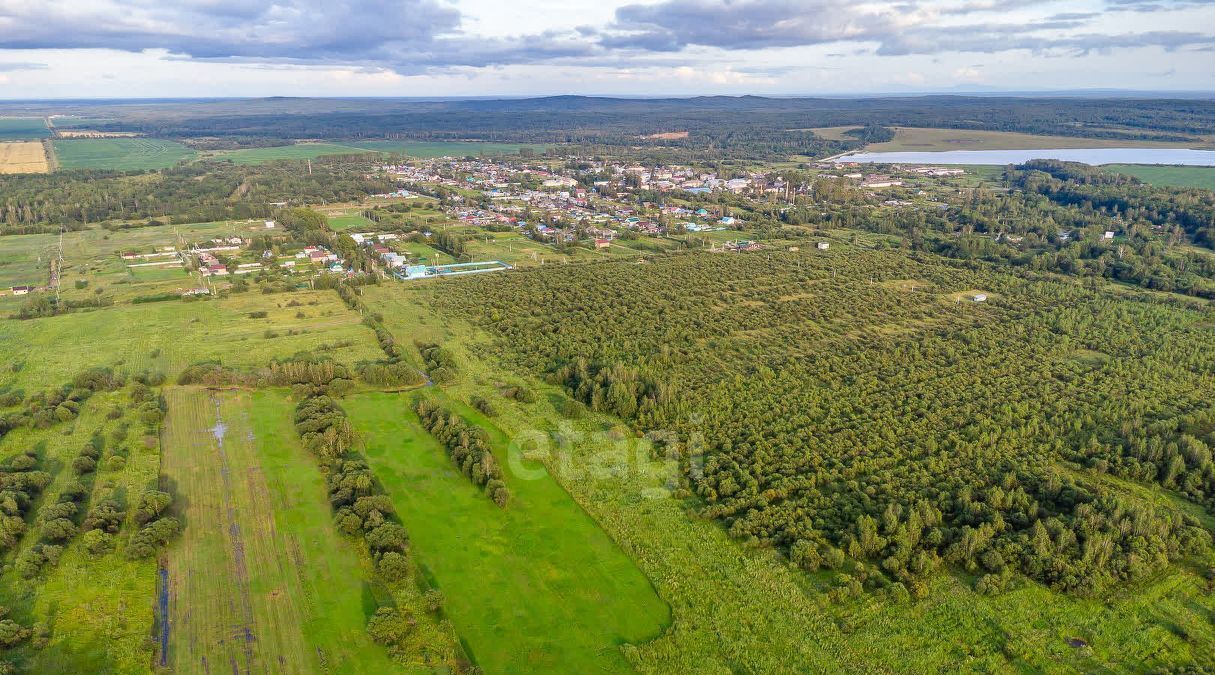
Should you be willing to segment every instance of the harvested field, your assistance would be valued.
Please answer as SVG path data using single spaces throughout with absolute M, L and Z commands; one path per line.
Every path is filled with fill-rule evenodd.
M 49 173 L 49 166 L 43 144 L 39 141 L 28 141 L 24 142 L 0 142 L 0 174 Z

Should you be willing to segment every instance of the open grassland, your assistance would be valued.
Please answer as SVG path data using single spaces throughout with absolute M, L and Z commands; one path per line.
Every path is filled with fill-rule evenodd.
M 354 209 L 344 209 L 325 213 L 330 228 L 336 231 L 355 230 L 374 230 L 375 226 L 373 222 L 362 215 L 361 211 Z
M 343 402 L 365 445 L 366 456 L 394 502 L 413 543 L 413 554 L 445 595 L 447 612 L 476 661 L 489 673 L 628 672 L 620 644 L 643 642 L 658 636 L 668 621 L 668 610 L 633 563 L 582 509 L 549 476 L 506 472 L 513 500 L 505 509 L 495 505 L 454 466 L 439 443 L 420 426 L 407 395 L 366 393 Z M 507 438 L 480 415 L 450 400 L 472 422 L 489 431 L 501 464 L 508 467 Z
M 868 145 L 865 150 L 869 152 L 919 151 L 1054 149 L 1129 147 L 1189 147 L 1194 144 L 1154 141 L 1086 138 L 1036 135 L 1010 132 L 952 129 L 895 127 L 896 136 L 892 141 Z
M 42 141 L 27 141 L 25 142 L 0 142 L 0 174 L 46 173 L 50 170 Z
M 256 293 L 238 294 L 229 298 L 190 302 L 178 300 L 117 306 L 25 321 L 0 320 L 0 357 L 26 364 L 14 377 L 18 385 L 32 389 L 51 383 L 62 383 L 87 366 L 106 366 L 133 373 L 155 369 L 173 378 L 185 367 L 201 360 L 217 360 L 234 367 L 261 367 L 276 357 L 287 357 L 302 352 L 327 355 L 345 364 L 382 356 L 371 332 L 360 324 L 358 315 L 348 312 L 335 293 L 326 291 L 304 291 L 269 295 Z M 266 311 L 266 318 L 251 318 L 250 313 Z
M 0 240 L 0 294 L 7 294 L 11 286 L 24 285 L 41 285 L 46 283 L 49 272 L 49 257 L 57 248 L 58 236 L 49 234 L 31 234 L 27 235 L 9 235 Z
M 521 149 L 527 148 L 539 153 L 543 153 L 547 146 L 536 144 L 499 143 L 487 142 L 464 142 L 458 141 L 444 142 L 440 141 L 422 142 L 398 141 L 362 141 L 348 144 L 355 147 L 386 153 L 401 154 L 424 159 L 450 156 L 454 157 L 504 155 L 517 155 Z
M 167 393 L 170 408 L 165 433 L 164 472 L 184 500 L 187 528 L 168 554 L 169 628 L 167 664 L 177 673 L 208 673 L 216 670 L 250 672 L 390 672 L 393 666 L 383 649 L 370 642 L 366 632 L 364 567 L 353 544 L 337 535 L 330 516 L 323 476 L 296 440 L 291 424 L 291 407 L 282 395 L 270 392 L 213 392 L 192 388 L 170 388 Z
M 1104 165 L 1104 169 L 1133 176 L 1149 184 L 1176 187 L 1189 187 L 1210 190 L 1215 190 L 1215 167 L 1156 166 L 1142 165 Z
M 298 143 L 292 145 L 234 150 L 216 153 L 212 158 L 239 164 L 257 164 L 280 160 L 298 160 L 311 159 L 331 155 L 346 155 L 367 153 L 372 150 L 359 147 L 329 143 Z
M 5 117 L 0 117 L 0 140 L 35 140 L 48 137 L 51 133 L 43 118 Z
M 25 625 L 42 623 L 52 628 L 50 640 L 44 649 L 25 649 L 10 655 L 27 673 L 133 673 L 150 671 L 154 652 L 152 636 L 156 567 L 155 560 L 128 560 L 125 555 L 126 539 L 135 526 L 129 519 L 115 540 L 116 550 L 102 555 L 91 555 L 83 548 L 79 535 L 67 544 L 57 566 L 48 566 L 33 581 L 20 578 L 10 566 L 0 578 L 0 603 L 12 610 L 13 617 Z M 55 476 L 38 505 L 52 504 L 64 486 L 75 478 L 69 465 L 96 430 L 108 434 L 121 420 L 107 419 L 108 410 L 128 405 L 124 392 L 96 395 L 85 404 L 79 417 L 66 427 L 43 430 L 17 429 L 0 441 L 0 456 L 4 457 L 33 448 L 41 448 L 44 468 Z M 160 460 L 157 440 L 135 433 L 122 443 L 110 443 L 93 479 L 92 502 L 111 495 L 129 501 L 157 483 Z M 22 540 L 18 553 L 37 543 L 39 529 L 35 524 Z
M 173 141 L 145 138 L 82 138 L 78 139 L 56 139 L 53 143 L 59 166 L 64 169 L 87 168 L 94 169 L 139 170 L 166 168 L 193 157 L 196 153 L 186 146 Z

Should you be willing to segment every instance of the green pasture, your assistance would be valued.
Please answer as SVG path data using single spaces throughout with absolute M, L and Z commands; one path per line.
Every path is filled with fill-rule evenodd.
M 447 598 L 447 611 L 476 662 L 491 673 L 581 672 L 628 672 L 628 665 L 619 648 L 622 644 L 644 642 L 657 636 L 668 622 L 668 610 L 630 559 L 552 479 L 544 475 L 533 478 L 506 471 L 513 501 L 504 509 L 497 506 L 456 469 L 439 444 L 420 427 L 408 395 L 375 393 L 356 395 L 343 402 L 364 443 L 366 456 L 395 504 L 412 541 L 414 555 Z M 489 430 L 502 466 L 507 466 L 507 438 L 467 408 L 460 408 L 473 422 Z
M 150 138 L 81 138 L 77 139 L 55 139 L 53 144 L 60 168 L 65 169 L 83 168 L 125 170 L 145 170 L 167 168 L 196 155 L 195 151 L 177 142 Z

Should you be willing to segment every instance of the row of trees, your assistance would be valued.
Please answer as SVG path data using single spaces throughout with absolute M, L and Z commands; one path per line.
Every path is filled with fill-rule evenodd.
M 453 463 L 476 485 L 500 507 L 505 507 L 510 499 L 510 493 L 502 477 L 502 472 L 491 450 L 488 437 L 483 429 L 467 422 L 457 414 L 428 398 L 422 398 L 416 403 L 415 410 L 427 431 L 442 443 Z

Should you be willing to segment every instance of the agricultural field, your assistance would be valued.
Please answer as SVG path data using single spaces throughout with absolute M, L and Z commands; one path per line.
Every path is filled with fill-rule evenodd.
M 850 126 L 822 127 L 804 130 L 812 132 L 815 135 L 826 140 L 839 141 L 853 141 L 857 139 L 847 135 L 846 132 L 861 128 L 857 126 L 852 125 Z
M 528 148 L 541 155 L 548 146 L 534 144 L 475 142 L 421 142 L 399 141 L 361 141 L 348 144 L 355 147 L 386 153 L 403 154 L 422 159 L 450 156 L 457 157 L 471 156 L 516 155 L 521 149 Z
M 1190 187 L 1215 191 L 1215 168 L 1209 167 L 1161 166 L 1137 165 L 1105 165 L 1104 169 L 1133 176 L 1147 183 L 1154 185 L 1176 187 Z
M 47 173 L 50 169 L 47 159 L 45 149 L 41 141 L 29 141 L 25 142 L 0 142 L 0 174 Z
M 313 159 L 329 155 L 345 155 L 372 152 L 372 150 L 351 145 L 344 145 L 329 143 L 297 143 L 292 145 L 234 150 L 215 153 L 212 158 L 236 164 L 257 164 L 281 160 L 298 160 Z
M 33 140 L 49 137 L 51 133 L 43 118 L 0 117 L 0 141 Z
M 1009 132 L 975 130 L 893 127 L 896 138 L 887 142 L 871 144 L 864 148 L 868 152 L 978 150 L 1068 149 L 1077 148 L 1147 147 L 1189 147 L 1193 144 L 1175 142 L 1087 138 L 1037 135 Z
M 335 530 L 324 495 L 324 477 L 298 442 L 291 426 L 290 405 L 283 395 L 270 392 L 211 392 L 196 388 L 170 388 L 167 393 L 169 412 L 165 432 L 164 475 L 186 503 L 184 517 L 191 526 L 169 551 L 166 573 L 169 615 L 167 645 L 163 663 L 178 673 L 207 673 L 216 668 L 263 672 L 393 672 L 392 660 L 368 639 L 363 596 L 367 591 L 359 552 Z
M 53 144 L 59 167 L 65 169 L 85 168 L 90 169 L 141 170 L 165 168 L 194 157 L 196 152 L 179 143 L 165 140 L 145 138 L 80 138 L 76 139 L 55 139 Z

